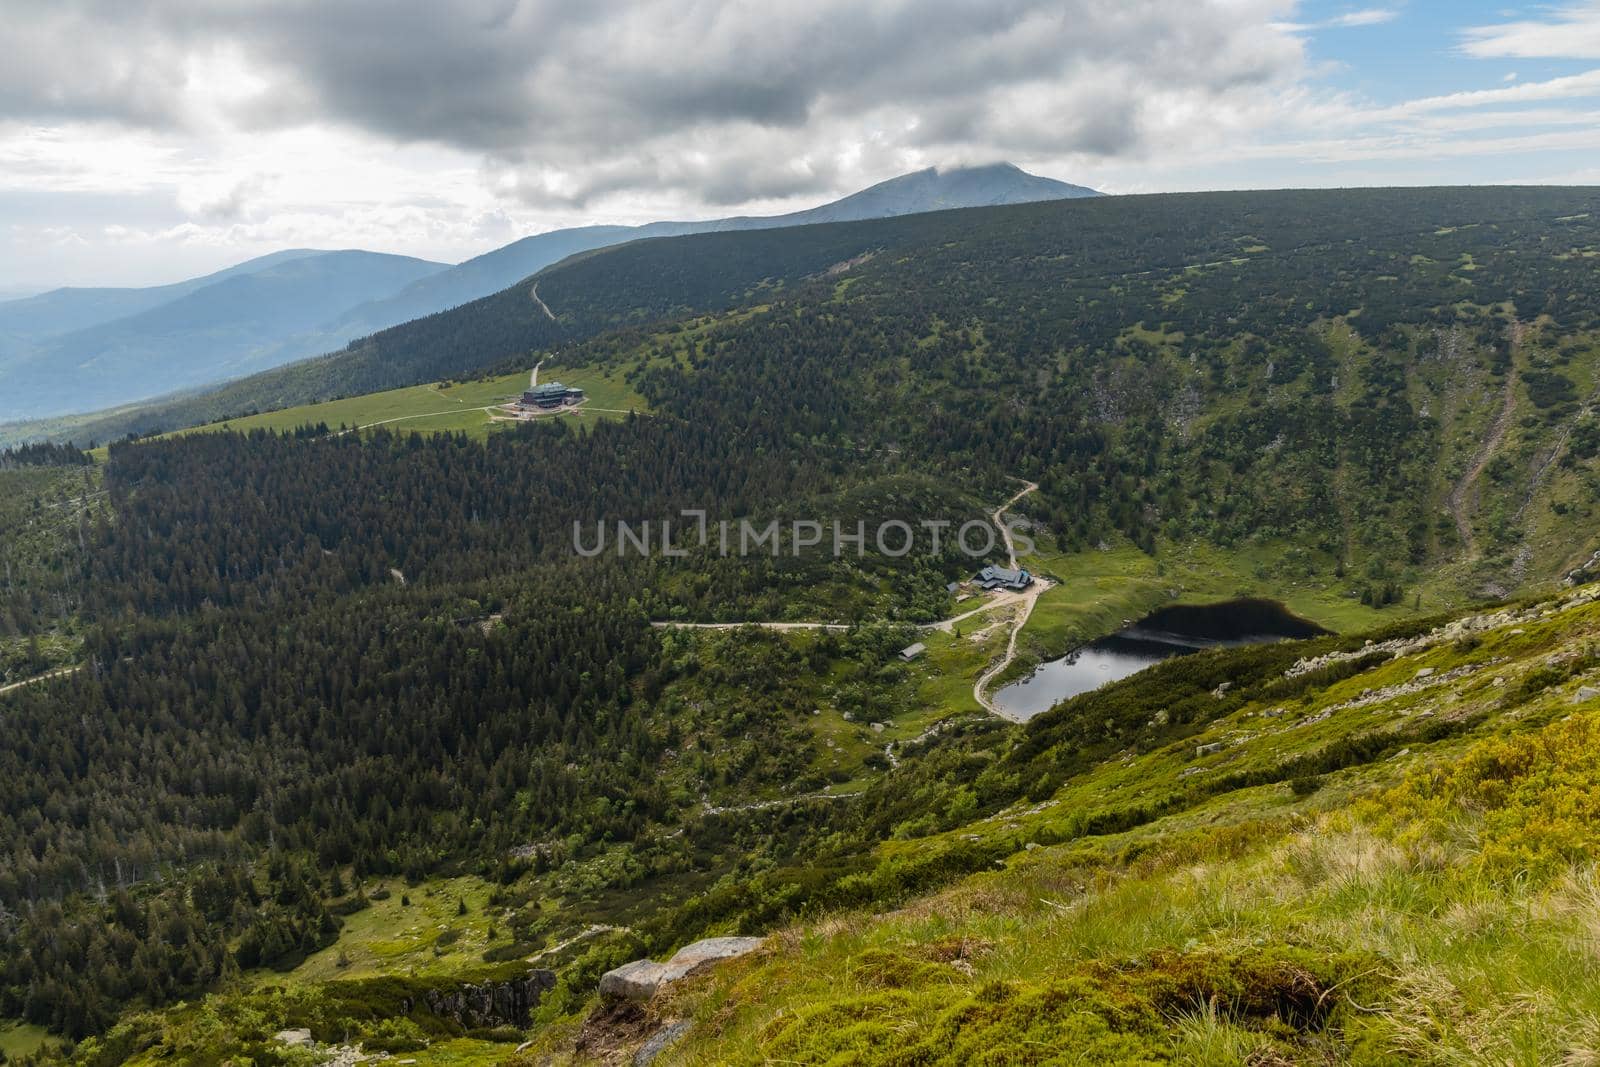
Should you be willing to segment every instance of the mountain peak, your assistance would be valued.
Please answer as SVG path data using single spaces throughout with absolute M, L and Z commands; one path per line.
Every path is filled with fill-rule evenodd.
M 262 256 L 211 275 L 161 287 L 123 290 L 63 290 L 0 307 L 0 418 L 52 416 L 103 403 L 141 399 L 177 388 L 197 387 L 295 359 L 339 349 L 353 339 L 495 293 L 567 256 L 640 238 L 870 220 L 928 212 L 1098 196 L 1097 191 L 1029 173 L 1008 161 L 981 164 L 932 166 L 894 177 L 831 203 L 785 215 L 566 229 L 526 238 L 453 267 L 356 249 L 293 249 Z M 171 364 L 172 374 L 147 369 Z M 151 351 L 173 358 L 155 360 Z
M 886 180 L 831 204 L 785 217 L 786 224 L 855 220 L 960 208 L 995 206 L 1103 195 L 1096 190 L 1028 173 L 1011 162 L 1002 161 L 989 164 L 930 167 Z
M 1014 173 L 1029 176 L 1026 171 L 1010 161 L 1001 160 L 988 163 L 962 164 L 947 166 L 937 166 L 931 169 L 942 174 L 947 174 L 961 172 L 979 172 Z

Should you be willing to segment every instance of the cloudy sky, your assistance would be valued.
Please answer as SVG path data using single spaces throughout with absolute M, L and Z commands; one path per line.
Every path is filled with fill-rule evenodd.
M 61 284 L 150 284 L 179 279 L 282 247 L 359 247 L 457 261 L 532 232 L 588 222 L 631 222 L 796 210 L 921 166 L 1009 160 L 1029 170 L 1114 192 L 1259 187 L 1508 182 L 1600 182 L 1600 0 L 1547 4 L 1374 0 L 1367 6 L 1305 0 L 278 0 L 3 0 L 0 34 L 0 295 Z

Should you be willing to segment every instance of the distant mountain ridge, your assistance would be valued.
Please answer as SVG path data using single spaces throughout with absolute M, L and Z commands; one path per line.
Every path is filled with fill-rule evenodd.
M 0 302 L 0 366 L 4 366 L 4 354 L 9 347 L 82 329 L 145 311 L 231 277 L 249 274 L 292 260 L 320 254 L 319 250 L 295 249 L 271 253 L 204 276 L 165 285 L 133 288 L 89 287 L 62 287 L 28 297 Z
M 339 349 L 354 340 L 492 295 L 569 256 L 641 239 L 861 221 L 935 211 L 1100 196 L 1096 190 L 1030 174 L 1008 163 L 972 167 L 930 168 L 893 178 L 828 204 L 783 215 L 578 227 L 529 236 L 454 266 L 364 251 L 285 250 L 205 276 L 165 286 L 133 289 L 63 289 L 0 304 L 0 422 L 53 417 L 135 403 L 186 390 L 204 388 Z
M 352 310 L 334 329 L 346 340 L 454 307 L 499 291 L 568 256 L 639 239 L 867 220 L 943 210 L 1101 196 L 1097 190 L 1027 173 L 1009 162 L 979 166 L 941 169 L 932 167 L 892 178 L 828 204 L 778 216 L 743 216 L 701 221 L 665 221 L 635 226 L 592 226 L 557 230 L 524 238 L 419 281 L 387 299 Z
M 0 362 L 0 417 L 44 417 L 98 408 L 202 386 L 281 365 L 306 352 L 295 343 L 352 306 L 395 291 L 446 265 L 407 257 L 355 250 L 350 251 L 278 253 L 213 275 L 151 290 L 61 290 L 28 300 L 16 320 L 37 331 L 53 318 L 78 313 L 87 325 L 30 342 Z

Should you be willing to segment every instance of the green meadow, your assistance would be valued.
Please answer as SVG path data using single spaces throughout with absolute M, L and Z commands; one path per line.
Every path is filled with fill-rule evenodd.
M 44 1046 L 49 1035 L 43 1027 L 12 1021 L 0 1022 L 0 1063 L 5 1058 L 16 1058 L 36 1052 Z
M 176 432 L 176 435 L 225 430 L 247 432 L 258 429 L 282 432 L 306 425 L 325 424 L 334 429 L 341 427 L 364 429 L 386 426 L 410 432 L 464 432 L 478 439 L 513 423 L 492 419 L 490 409 L 517 398 L 529 382 L 529 374 L 519 373 L 465 382 L 437 382 L 240 417 Z M 647 405 L 620 376 L 591 369 L 558 369 L 547 366 L 541 373 L 541 381 L 557 381 L 586 390 L 587 401 L 583 407 L 559 416 L 592 419 L 615 419 L 631 410 L 644 411 Z

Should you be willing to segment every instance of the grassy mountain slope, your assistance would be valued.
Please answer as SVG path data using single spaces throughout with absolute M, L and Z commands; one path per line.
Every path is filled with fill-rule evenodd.
M 491 295 L 569 256 L 624 242 L 640 235 L 633 226 L 594 226 L 566 229 L 527 237 L 469 260 L 411 284 L 390 296 L 353 307 L 330 327 L 328 350 L 338 349 L 351 339 L 369 336 L 396 325 L 418 319 Z
M 1537 274 L 1492 251 L 1497 240 L 1552 242 L 1573 256 L 1590 242 L 1587 192 L 1580 190 L 1407 190 L 1339 193 L 1266 193 L 1096 199 L 751 234 L 705 235 L 623 246 L 548 269 L 539 286 L 554 323 L 528 297 L 528 286 L 376 335 L 334 355 L 232 384 L 214 394 L 62 427 L 81 441 L 158 430 L 340 396 L 463 375 L 618 325 L 766 300 L 775 292 L 789 293 L 810 277 L 849 264 L 852 278 L 890 280 L 920 293 L 929 282 L 954 287 L 942 304 L 978 318 L 1024 310 L 1011 299 L 1024 293 L 1041 315 L 1041 330 L 1031 331 L 1028 375 L 1039 375 L 1058 354 L 1038 349 L 1066 329 L 1090 328 L 1089 351 L 1106 351 L 1105 314 L 1115 308 L 1123 330 L 1144 322 L 1220 315 L 1230 289 L 1272 286 L 1274 325 L 1243 355 L 1280 375 L 1306 366 L 1308 340 L 1279 336 L 1287 326 L 1363 312 L 1352 334 L 1370 348 L 1402 306 L 1409 317 L 1449 323 L 1460 309 L 1467 342 L 1484 343 L 1471 311 L 1501 307 L 1519 294 L 1533 312 L 1554 281 L 1572 301 L 1583 260 L 1536 257 Z M 1268 344 L 1291 345 L 1285 359 L 1259 359 Z M 1216 334 L 1248 332 L 1215 320 L 1207 328 Z M 1324 273 L 1336 279 L 1332 290 L 1315 285 Z M 1133 332 L 1126 341 L 1150 344 L 1150 338 Z M 1464 343 L 1453 343 L 1450 358 L 1461 358 Z M 1181 380 L 1154 384 L 1194 388 Z M 1345 374 L 1344 397 L 1356 384 Z
M 1093 191 L 1001 166 L 918 172 L 885 182 L 830 205 L 782 216 L 658 223 L 640 227 L 587 227 L 530 237 L 415 282 L 391 298 L 360 306 L 316 335 L 328 349 L 357 336 L 344 352 L 223 386 L 201 396 L 58 423 L 28 424 L 0 430 L 0 441 L 67 436 L 81 442 L 159 430 L 479 371 L 520 348 L 537 347 L 644 316 L 659 317 L 662 307 L 690 309 L 721 308 L 752 285 L 797 281 L 805 270 L 822 270 L 840 260 L 816 261 L 798 248 L 809 240 L 788 232 L 798 226 L 913 214 L 957 207 L 1084 197 Z M 696 260 L 695 273 L 716 272 L 735 286 L 708 292 L 674 265 L 663 278 L 627 270 L 629 284 L 647 283 L 643 305 L 630 302 L 631 291 L 601 274 L 592 303 L 603 313 L 583 319 L 562 314 L 559 328 L 528 304 L 528 286 L 514 284 L 569 256 L 644 238 L 780 228 L 789 235 L 779 241 L 749 246 L 716 243 L 678 247 Z M 731 274 L 716 261 L 727 256 L 738 260 L 739 274 Z M 433 347 L 438 355 L 411 356 L 417 344 Z M 842 247 L 858 247 L 860 242 L 845 236 Z M 842 244 L 836 236 L 821 243 Z
M 567 285 L 554 285 L 561 295 L 546 298 L 543 278 L 354 342 L 344 350 L 249 377 L 197 396 L 73 423 L 64 432 L 75 440 L 101 440 L 130 433 L 158 432 L 260 412 L 444 379 L 468 377 L 510 361 L 530 367 L 532 352 L 633 322 L 653 322 L 669 314 L 706 307 L 721 309 L 744 303 L 758 287 L 801 280 L 857 253 L 861 237 L 841 227 L 807 227 L 763 243 L 740 243 L 737 234 L 691 236 L 667 242 L 643 241 L 624 259 L 595 261 L 589 256 L 573 258 L 558 268 Z M 531 298 L 532 285 L 538 285 L 553 318 Z M 28 437 L 32 432 L 25 424 L 10 431 L 12 437 Z
M 993 869 L 887 912 L 828 913 L 772 935 L 762 953 L 677 989 L 636 1016 L 597 1008 L 583 1029 L 556 1029 L 524 1063 L 555 1050 L 587 1063 L 671 1020 L 690 1020 L 690 1034 L 659 1063 L 1401 1063 L 1577 1063 L 1596 1053 L 1593 920 L 1600 695 L 1593 686 L 1600 621 L 1593 588 L 1565 600 L 1458 619 L 1423 634 L 1269 671 L 1230 670 L 1243 699 L 1210 698 L 1219 709 L 1180 740 L 1134 744 L 1066 782 L 1059 791 L 932 837 L 883 844 L 871 882 L 884 885 L 940 852 L 994 855 Z M 1035 750 L 1074 716 L 1092 717 L 1112 692 L 1078 700 L 1018 743 Z M 1017 761 L 1004 754 L 980 778 L 1002 774 Z
M 368 429 L 383 426 L 410 433 L 463 431 L 477 438 L 516 427 L 516 423 L 505 419 L 495 408 L 519 397 L 530 381 L 528 375 L 520 372 L 466 382 L 445 382 L 386 391 L 263 413 L 176 432 L 180 434 L 207 431 L 234 431 L 244 433 L 259 429 L 284 432 L 309 425 Z M 632 410 L 648 410 L 642 399 L 620 378 L 603 375 L 590 368 L 559 371 L 552 367 L 546 382 L 558 375 L 565 384 L 585 390 L 586 404 L 563 413 L 564 417 L 618 418 Z
M 1298 546 L 1258 562 L 1276 585 L 1336 583 L 1375 603 L 1429 596 L 1434 604 L 1562 577 L 1596 549 L 1589 525 L 1597 489 L 1592 459 L 1600 351 L 1577 250 L 1593 246 L 1596 236 L 1568 218 L 1593 192 L 1490 194 L 1455 190 L 1115 199 L 959 213 L 832 229 L 879 250 L 842 273 L 756 287 L 740 312 L 699 322 L 689 337 L 670 325 L 558 350 L 562 361 L 618 367 L 634 375 L 655 407 L 710 419 L 710 410 L 761 410 L 785 434 L 891 451 L 934 466 L 970 466 L 1033 477 L 1043 488 L 1030 509 L 1069 554 L 1098 544 L 1110 530 L 1138 545 Z M 594 256 L 549 272 L 539 286 L 549 305 L 589 315 L 601 268 L 626 282 L 640 305 L 686 244 L 662 242 Z M 1498 220 L 1460 228 L 1437 224 L 1458 212 Z M 681 313 L 661 300 L 638 317 Z M 735 234 L 736 248 L 760 239 Z
M 699 1021 L 681 1060 L 970 1058 L 977 1043 L 1015 1060 L 1005 1034 L 1184 1061 L 1212 1039 L 1222 1063 L 1409 1054 L 1406 1003 L 1460 1059 L 1501 1051 L 1512 1004 L 1556 1003 L 1528 1024 L 1527 1063 L 1582 1051 L 1586 985 L 1570 968 L 1571 1009 L 1513 954 L 1481 958 L 1516 981 L 1478 980 L 1445 945 L 1456 906 L 1521 909 L 1543 950 L 1564 936 L 1517 886 L 1565 905 L 1551 841 L 1577 877 L 1593 859 L 1583 804 L 1512 771 L 1513 790 L 1385 796 L 1386 825 L 1359 802 L 1498 737 L 1528 737 L 1593 699 L 1595 602 L 1529 599 L 1502 617 L 1452 622 L 1458 604 L 1517 585 L 1549 592 L 1592 555 L 1596 311 L 1585 267 L 1594 191 L 1491 189 L 1114 198 L 645 242 L 570 259 L 528 284 L 318 363 L 328 389 L 344 374 L 524 373 L 533 360 L 636 394 L 649 414 L 545 422 L 491 435 L 325 431 L 316 412 L 265 416 L 251 430 L 115 443 L 94 473 L 104 501 L 71 528 L 50 527 L 28 578 L 80 620 L 82 671 L 0 696 L 0 1012 L 81 1040 L 82 1063 L 304 1059 L 271 1044 L 277 1027 L 490 1063 L 531 1034 L 552 1054 L 620 1055 L 652 1017 L 589 1012 L 599 972 L 712 933 L 797 933 L 657 1010 Z M 1213 652 L 1166 663 L 1018 726 L 978 713 L 972 686 L 1009 645 L 1003 621 L 919 630 L 959 610 L 946 585 L 975 562 L 923 536 L 912 556 L 795 553 L 580 556 L 573 529 L 683 518 L 966 521 L 1013 497 L 1020 477 L 1039 487 L 1011 506 L 1030 520 L 1038 572 L 1054 579 L 1019 638 L 1024 666 L 1173 600 L 1275 595 L 1339 632 L 1301 644 Z M 1328 817 L 1402 850 L 1426 833 L 1425 862 L 1379 872 L 1412 917 L 1311 878 L 1303 911 L 1249 892 L 1253 877 L 1284 886 L 1272 843 L 1336 838 Z M 427 996 L 543 967 L 560 972 L 534 1017 L 480 1026 L 418 1007 Z M 651 623 L 838 620 L 843 630 L 700 630 Z M 992 952 L 922 945 L 921 912 Z M 1574 821 L 1546 835 L 1524 811 L 1488 818 L 1526 785 L 1527 807 Z M 424 385 L 341 405 L 408 405 L 429 398 Z M 497 388 L 493 378 L 438 389 L 458 400 Z M 1417 961 L 1439 984 L 1393 993 Z M 47 466 L 81 465 L 64 450 L 30 453 Z M 1131 885 L 1148 913 L 1105 896 Z M 1478 860 L 1509 849 L 1513 877 Z M 1072 927 L 1078 912 L 1132 917 Z M 1532 838 L 1494 838 L 1521 819 Z
M 373 950 L 391 954 L 417 937 L 418 919 L 482 944 L 506 895 L 453 881 L 411 889 L 405 909 L 384 900 L 371 927 L 350 928 L 348 978 L 318 959 L 284 979 L 246 985 L 167 1012 L 135 1016 L 80 1048 L 75 1062 L 157 1062 L 248 1054 L 283 1063 L 269 1037 L 281 1026 L 309 1026 L 320 1042 L 414 1040 L 403 1053 L 425 1063 L 623 1062 L 649 1034 L 674 1021 L 690 1025 L 659 1063 L 1052 1063 L 1066 1053 L 1090 1063 L 1576 1063 L 1594 1050 L 1593 902 L 1600 611 L 1593 586 L 1555 601 L 1533 601 L 1361 638 L 1199 654 L 1079 698 L 1035 724 L 901 747 L 902 762 L 858 802 L 870 825 L 907 818 L 881 837 L 847 830 L 850 845 L 730 876 L 677 911 L 647 885 L 626 891 L 638 935 L 599 932 L 538 961 L 563 975 L 534 1020 L 534 1049 L 513 1057 L 522 1029 L 467 1040 L 436 1014 L 384 1005 L 383 999 L 439 981 L 484 980 L 449 944 L 412 977 L 370 987 Z M 604 1006 L 591 996 L 597 970 L 644 951 L 663 952 L 700 932 L 769 930 L 780 916 L 762 952 L 677 986 L 642 1010 Z M 537 907 L 549 946 L 566 943 L 583 908 L 559 925 L 581 867 L 566 866 L 567 891 Z M 797 923 L 784 923 L 794 879 L 812 879 L 818 896 Z M 1121 723 L 1122 737 L 1101 739 L 1101 721 Z M 1028 785 L 1027 775 L 1045 767 L 1050 781 Z
M 783 434 L 803 433 L 852 447 L 903 449 L 935 465 L 959 458 L 1044 480 L 1038 513 L 1070 554 L 1114 532 L 1136 544 L 1284 545 L 1255 564 L 1279 588 L 1334 578 L 1360 598 L 1448 603 L 1562 576 L 1590 559 L 1599 433 L 1593 410 L 1600 364 L 1582 254 L 1595 245 L 1591 190 L 1398 190 L 1094 199 L 758 233 L 712 234 L 634 244 L 567 260 L 528 285 L 375 336 L 342 353 L 274 371 L 174 407 L 103 425 L 133 430 L 225 418 L 410 382 L 525 370 L 541 354 L 567 367 L 590 364 L 630 378 L 655 407 L 689 414 L 704 396 L 753 409 L 769 405 L 779 384 L 798 387 L 809 411 L 786 410 Z
M 697 233 L 764 229 L 889 217 L 940 210 L 1094 196 L 1094 190 L 1030 174 L 1006 163 L 982 167 L 927 169 L 891 179 L 831 203 L 793 213 L 767 217 L 746 216 L 700 221 L 666 221 L 634 226 L 592 226 L 559 230 L 524 238 L 406 287 L 393 297 L 356 307 L 329 331 L 329 349 L 349 338 L 363 336 L 496 293 L 571 255 L 645 238 L 682 236 Z

